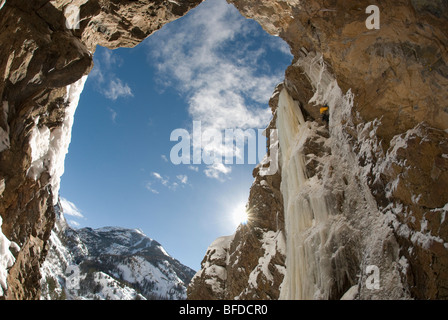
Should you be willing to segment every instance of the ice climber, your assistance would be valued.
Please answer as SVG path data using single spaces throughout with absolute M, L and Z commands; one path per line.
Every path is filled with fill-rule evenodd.
M 326 122 L 328 125 L 329 121 L 329 109 L 328 105 L 324 105 L 324 106 L 320 108 L 320 113 L 322 117 L 322 121 Z

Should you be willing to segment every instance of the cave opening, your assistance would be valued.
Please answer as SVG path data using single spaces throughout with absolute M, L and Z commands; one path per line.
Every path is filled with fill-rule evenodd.
M 78 104 L 80 79 L 91 67 L 93 46 L 99 43 L 113 48 L 133 46 L 165 23 L 180 16 L 203 0 L 169 1 L 52 1 L 2 0 L 0 6 L 4 79 L 0 86 L 3 100 L 0 115 L 0 188 L 2 260 L 0 298 L 13 299 L 39 298 L 42 289 L 41 271 L 63 269 L 63 262 L 52 265 L 50 246 L 61 239 L 54 239 L 54 204 L 60 189 L 65 212 L 73 226 L 98 228 L 109 224 L 133 229 L 134 234 L 145 233 L 163 243 L 173 256 L 196 269 L 206 247 L 216 236 L 230 233 L 227 212 L 244 210 L 253 165 L 241 166 L 190 164 L 175 167 L 168 154 L 174 143 L 170 136 L 175 128 L 189 130 L 196 120 L 208 126 L 255 128 L 269 117 L 266 101 L 273 88 L 276 74 L 281 82 L 284 68 L 271 66 L 290 57 L 286 45 L 266 45 L 253 29 L 226 15 L 196 14 L 212 2 L 208 0 L 184 18 L 170 24 L 135 49 L 109 51 L 99 47 L 95 57 L 97 63 L 86 84 L 76 116 L 73 139 L 61 190 L 59 182 L 71 132 L 72 113 Z M 310 130 L 324 146 L 319 171 L 332 177 L 314 188 L 317 196 L 330 188 L 338 214 L 327 214 L 318 206 L 322 224 L 330 221 L 336 229 L 323 229 L 313 221 L 304 233 L 317 236 L 304 251 L 311 259 L 285 254 L 295 263 L 284 268 L 290 276 L 299 274 L 293 270 L 310 271 L 299 278 L 308 280 L 296 288 L 308 288 L 306 296 L 315 298 L 317 293 L 328 292 L 324 297 L 375 298 L 446 297 L 443 252 L 446 202 L 440 192 L 446 167 L 444 106 L 446 79 L 446 58 L 443 52 L 446 6 L 412 2 L 401 4 L 381 3 L 381 29 L 369 28 L 369 4 L 283 1 L 254 2 L 227 0 L 236 3 L 243 14 L 257 18 L 269 33 L 279 32 L 293 46 L 296 62 L 287 72 L 284 89 L 276 91 L 272 105 L 296 108 L 296 103 L 303 104 L 305 119 L 316 118 L 307 104 L 330 99 L 330 135 Z M 351 290 L 368 276 L 368 270 L 338 268 L 342 266 L 369 266 L 381 266 L 381 276 L 392 281 L 382 282 L 381 292 Z M 67 30 L 65 8 L 73 2 L 84 8 L 80 30 Z M 234 237 L 222 237 L 211 249 L 231 261 Z M 282 206 L 297 195 L 283 192 L 288 186 L 288 172 L 282 165 L 282 188 L 273 198 Z M 273 255 L 253 256 L 257 267 L 247 275 L 250 287 Z M 288 218 L 297 211 L 285 210 L 285 219 L 264 219 L 277 224 L 273 229 L 296 225 Z M 315 261 L 317 245 L 327 251 L 319 253 L 326 270 L 311 264 L 299 268 L 299 263 Z M 65 275 L 65 269 L 59 281 L 46 277 L 48 290 L 64 284 L 73 274 Z M 96 283 L 110 281 L 104 274 L 91 272 L 85 281 Z M 287 230 L 289 248 L 295 251 L 303 241 Z M 212 252 L 204 261 L 203 275 L 216 266 Z M 259 278 L 263 288 L 280 288 L 280 284 Z M 172 27 L 174 31 L 158 44 L 150 43 Z M 346 245 L 344 233 L 361 235 Z M 339 247 L 356 259 L 345 263 Z M 128 276 L 128 260 L 117 269 Z M 276 239 L 269 233 L 263 235 L 264 244 Z M 327 247 L 320 246 L 327 231 L 330 236 Z M 342 281 L 331 287 L 334 271 Z M 256 175 L 253 190 L 263 185 Z M 89 263 L 86 270 L 98 270 L 97 265 Z M 428 153 L 423 162 L 413 156 Z M 301 140 L 310 146 L 318 140 Z M 190 22 L 175 29 L 180 20 Z M 235 263 L 238 281 L 241 268 Z M 274 213 L 270 204 L 263 211 Z M 156 243 L 145 240 L 144 248 Z M 205 246 L 194 242 L 200 236 Z M 72 249 L 85 252 L 83 245 Z M 240 250 L 243 255 L 256 250 Z M 290 284 L 302 282 L 292 277 Z M 231 26 L 224 29 L 222 20 Z M 349 223 L 343 229 L 339 222 Z M 424 264 L 430 258 L 436 263 Z M 207 286 L 210 279 L 202 277 Z M 65 298 L 62 294 L 50 298 Z
M 276 85 L 284 80 L 284 70 L 290 65 L 292 58 L 288 45 L 278 37 L 267 34 L 256 21 L 245 19 L 233 5 L 227 4 L 225 0 L 206 0 L 183 17 L 168 24 L 134 48 L 111 50 L 98 46 L 94 56 L 95 65 L 86 82 L 76 112 L 69 151 L 65 160 L 65 172 L 61 179 L 61 202 L 68 222 L 73 228 L 114 226 L 142 230 L 145 234 L 161 243 L 169 254 L 194 270 L 198 270 L 207 247 L 215 238 L 234 232 L 240 220 L 235 222 L 231 214 L 246 204 L 253 179 L 252 172 L 255 165 L 246 161 L 239 165 L 195 163 L 174 165 L 170 158 L 170 151 L 177 141 L 170 141 L 170 134 L 179 127 L 191 133 L 194 121 L 201 122 L 202 128 L 223 131 L 227 129 L 265 129 L 272 116 L 268 103 Z

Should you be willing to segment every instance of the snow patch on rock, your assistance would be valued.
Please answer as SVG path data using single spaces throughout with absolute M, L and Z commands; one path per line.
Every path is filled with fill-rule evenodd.
M 28 175 L 36 181 L 45 170 L 50 174 L 50 183 L 52 187 L 53 197 L 53 205 L 57 204 L 60 185 L 60 179 L 64 172 L 64 165 L 65 157 L 68 152 L 69 146 L 71 139 L 71 132 L 74 120 L 74 116 L 82 90 L 87 79 L 86 75 L 73 84 L 67 86 L 64 102 L 67 106 L 65 110 L 65 115 L 61 126 L 51 130 L 46 126 L 39 123 L 39 116 L 34 120 L 35 124 L 31 132 L 29 141 L 31 148 L 31 165 L 28 171 Z
M 7 283 L 8 269 L 12 267 L 15 262 L 15 258 L 11 250 L 12 249 L 17 252 L 21 249 L 16 243 L 11 241 L 3 234 L 1 229 L 3 220 L 0 215 L 0 296 L 3 296 L 7 288 Z

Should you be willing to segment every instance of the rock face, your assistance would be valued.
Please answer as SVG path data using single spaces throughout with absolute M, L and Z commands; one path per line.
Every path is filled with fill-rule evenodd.
M 349 3 L 344 1 L 259 1 L 232 0 L 242 14 L 259 22 L 267 32 L 278 35 L 288 42 L 295 57 L 291 66 L 286 70 L 282 105 L 274 113 L 274 117 L 285 119 L 280 126 L 277 120 L 280 146 L 281 190 L 285 212 L 286 258 L 286 275 L 281 287 L 281 299 L 338 299 L 344 297 L 364 299 L 416 298 L 421 299 L 446 299 L 448 248 L 446 212 L 448 196 L 444 191 L 447 181 L 447 143 L 448 113 L 446 108 L 447 94 L 447 30 L 448 7 L 444 2 L 417 1 L 377 2 L 380 11 L 380 30 L 366 28 L 368 0 Z M 330 124 L 326 129 L 320 118 L 319 108 L 325 104 L 330 107 Z M 207 252 L 203 271 L 210 269 L 214 256 Z M 378 270 L 379 290 L 370 282 L 374 275 L 371 270 Z M 227 248 L 228 257 L 236 253 Z M 224 286 L 231 287 L 230 281 Z
M 129 300 L 166 299 L 173 300 L 186 299 L 187 286 L 195 272 L 170 256 L 158 242 L 144 235 L 141 231 L 116 227 L 107 227 L 99 229 L 84 228 L 76 230 L 68 226 L 58 204 L 55 208 L 57 218 L 55 227 L 52 231 L 49 242 L 49 251 L 41 270 L 42 275 L 41 284 L 41 299 L 96 300 Z
M 365 23 L 370 14 L 365 11 L 372 1 L 230 0 L 242 14 L 259 22 L 268 33 L 279 35 L 290 45 L 295 60 L 285 73 L 285 80 L 273 99 L 273 126 L 278 129 L 280 150 L 278 175 L 260 176 L 257 170 L 248 205 L 253 221 L 240 227 L 233 237 L 220 239 L 211 246 L 189 290 L 190 298 L 321 298 L 325 299 L 354 298 L 403 298 L 440 299 L 448 297 L 448 223 L 445 217 L 448 210 L 448 195 L 445 191 L 448 183 L 448 52 L 448 4 L 444 1 L 404 0 L 376 2 L 380 16 L 380 29 L 368 29 Z M 72 112 L 83 83 L 83 77 L 90 71 L 96 43 L 111 48 L 135 45 L 166 23 L 184 14 L 202 1 L 48 0 L 6 0 L 0 10 L 0 74 L 4 75 L 0 83 L 0 214 L 2 218 L 2 232 L 6 238 L 18 244 L 20 251 L 14 253 L 15 263 L 8 271 L 6 299 L 33 299 L 39 296 L 39 271 L 47 251 L 46 246 L 55 219 L 53 206 L 57 197 L 59 177 L 71 128 Z M 79 29 L 67 30 L 64 12 L 71 3 L 81 8 Z M 330 121 L 328 128 L 320 121 L 319 106 L 329 105 Z M 369 286 L 372 267 L 378 268 L 380 289 Z
M 69 105 L 78 98 L 70 85 L 77 82 L 77 86 L 81 87 L 80 79 L 92 69 L 92 55 L 97 44 L 111 48 L 133 46 L 168 22 L 181 16 L 198 4 L 199 0 L 177 2 L 173 1 L 111 1 L 96 0 L 82 1 L 16 0 L 4 2 L 0 10 L 1 43 L 0 72 L 2 76 L 0 83 L 1 110 L 0 115 L 0 180 L 2 187 L 0 202 L 0 214 L 3 219 L 2 229 L 5 236 L 19 245 L 20 249 L 14 265 L 8 272 L 6 299 L 33 299 L 39 296 L 39 270 L 47 251 L 45 245 L 48 240 L 55 219 L 53 207 L 58 197 L 58 180 L 63 171 L 63 163 L 70 136 L 73 109 Z M 66 15 L 70 17 L 69 4 L 79 7 L 79 27 L 66 22 Z

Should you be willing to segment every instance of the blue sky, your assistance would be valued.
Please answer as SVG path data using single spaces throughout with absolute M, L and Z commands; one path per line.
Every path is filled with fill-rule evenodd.
M 256 22 L 243 18 L 234 7 L 223 0 L 207 0 L 184 17 L 167 25 L 134 48 L 111 50 L 99 47 L 94 56 L 95 66 L 87 81 L 76 112 L 71 142 L 65 164 L 65 172 L 61 181 L 61 192 L 67 220 L 74 227 L 91 227 L 116 226 L 141 229 L 145 234 L 161 243 L 172 256 L 197 271 L 208 246 L 217 237 L 234 233 L 237 227 L 233 214 L 244 209 L 253 179 L 252 174 L 253 164 L 234 165 L 174 164 L 170 161 L 170 152 L 177 142 L 169 140 L 172 131 L 180 128 L 191 132 L 193 121 L 201 121 L 202 130 L 249 129 L 264 129 L 271 118 L 268 101 L 276 85 L 283 80 L 285 70 L 292 58 L 286 45 L 280 38 L 267 35 Z M 209 144 L 210 148 L 219 156 L 224 152 L 221 144 Z

